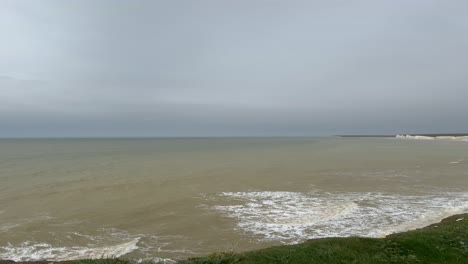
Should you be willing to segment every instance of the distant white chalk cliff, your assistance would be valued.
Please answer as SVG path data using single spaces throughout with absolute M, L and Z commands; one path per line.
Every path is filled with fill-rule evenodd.
M 464 136 L 446 136 L 442 135 L 438 136 L 434 136 L 416 135 L 397 135 L 396 138 L 406 139 L 410 139 L 429 140 L 449 140 L 464 141 L 468 141 L 468 135 Z

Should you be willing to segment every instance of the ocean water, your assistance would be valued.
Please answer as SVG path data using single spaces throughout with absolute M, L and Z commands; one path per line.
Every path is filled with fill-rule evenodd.
M 403 140 L 394 138 L 232 138 L 190 139 L 0 139 L 0 259 L 23 260 L 64 260 L 115 256 L 137 260 L 167 260 L 202 255 L 218 251 L 244 251 L 276 245 L 297 243 L 308 239 L 333 236 L 356 236 L 381 237 L 391 233 L 421 227 L 456 213 L 468 212 L 468 142 Z

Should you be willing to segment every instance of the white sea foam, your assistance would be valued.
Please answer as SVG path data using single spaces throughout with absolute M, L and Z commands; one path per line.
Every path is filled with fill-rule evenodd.
M 129 253 L 138 248 L 137 244 L 139 241 L 139 237 L 128 242 L 116 245 L 90 248 L 92 247 L 54 247 L 46 243 L 35 243 L 27 242 L 23 243 L 19 246 L 7 245 L 9 246 L 0 247 L 0 259 L 3 259 L 17 261 L 32 261 L 39 260 L 60 261 L 82 259 L 93 259 L 105 257 L 120 257 Z
M 134 261 L 137 263 L 147 263 L 149 262 L 156 263 L 160 264 L 159 263 L 169 264 L 176 263 L 176 261 L 172 259 L 166 258 L 152 257 L 154 258 L 141 258 Z
M 278 240 L 289 243 L 299 242 L 310 238 L 358 236 L 380 237 L 393 233 L 425 226 L 450 215 L 468 211 L 468 193 L 445 193 L 438 195 L 413 196 L 376 193 L 337 193 L 315 192 L 308 193 L 290 192 L 225 192 L 218 195 L 219 202 L 226 204 L 215 206 L 215 209 L 221 211 L 224 215 L 238 220 L 238 228 L 252 234 L 261 236 L 266 240 Z

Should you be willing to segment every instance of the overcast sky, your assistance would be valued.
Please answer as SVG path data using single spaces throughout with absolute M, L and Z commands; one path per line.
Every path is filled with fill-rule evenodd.
M 122 1 L 0 0 L 0 137 L 159 136 L 293 136 L 368 133 L 468 132 L 468 1 L 401 0 L 397 1 L 308 1 L 212 0 Z

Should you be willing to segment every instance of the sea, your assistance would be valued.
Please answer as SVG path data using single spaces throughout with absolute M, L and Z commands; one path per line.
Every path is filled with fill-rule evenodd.
M 0 139 L 0 259 L 19 261 L 47 260 L 53 261 L 108 257 L 118 257 L 135 261 L 170 261 L 222 251 L 242 252 L 278 245 L 299 243 L 313 238 L 358 236 L 371 237 L 383 237 L 389 234 L 422 227 L 454 214 L 468 212 L 468 142 L 436 140 L 431 141 L 390 138 L 366 138 L 314 137 L 308 138 L 213 138 L 63 139 Z

